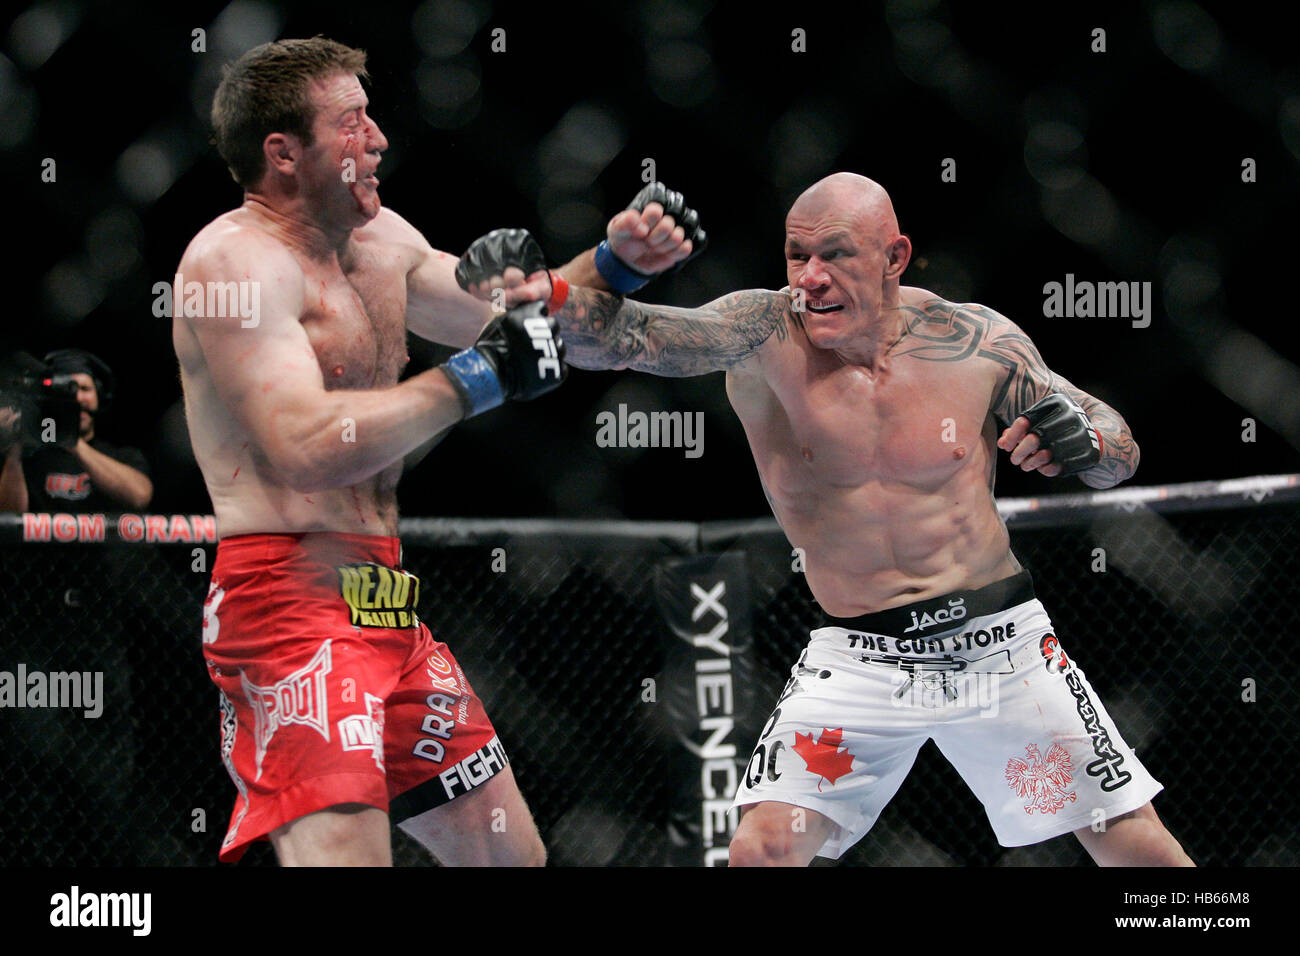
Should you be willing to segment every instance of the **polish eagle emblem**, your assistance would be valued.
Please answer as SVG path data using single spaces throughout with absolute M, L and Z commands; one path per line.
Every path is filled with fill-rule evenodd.
M 1029 744 L 1026 748 L 1026 759 L 1012 757 L 1008 762 L 1004 775 L 1010 787 L 1020 798 L 1028 800 L 1025 806 L 1025 812 L 1031 815 L 1035 811 L 1054 814 L 1068 802 L 1074 802 L 1077 798 L 1075 791 L 1065 792 L 1073 777 L 1073 769 L 1069 754 L 1061 745 L 1053 742 L 1044 759 L 1037 745 Z

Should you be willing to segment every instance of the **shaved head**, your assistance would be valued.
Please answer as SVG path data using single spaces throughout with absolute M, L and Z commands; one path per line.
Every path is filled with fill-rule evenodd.
M 891 200 L 886 190 L 876 182 L 864 176 L 849 172 L 838 172 L 819 180 L 800 195 L 790 209 L 787 219 L 817 218 L 833 210 L 853 220 L 866 236 L 887 243 L 893 240 L 900 232 Z

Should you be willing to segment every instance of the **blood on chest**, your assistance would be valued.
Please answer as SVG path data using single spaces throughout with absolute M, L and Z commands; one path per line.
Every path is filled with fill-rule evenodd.
M 322 283 L 318 300 L 310 304 L 302 321 L 318 361 L 326 389 L 363 389 L 387 387 L 395 384 L 407 360 L 405 333 L 404 311 L 399 303 L 381 296 L 368 303 L 345 279 L 328 285 Z

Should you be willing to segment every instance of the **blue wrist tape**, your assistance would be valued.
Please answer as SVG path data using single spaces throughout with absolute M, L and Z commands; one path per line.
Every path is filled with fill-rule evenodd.
M 505 397 L 499 377 L 490 363 L 476 348 L 468 348 L 452 356 L 441 366 L 458 392 L 466 409 L 465 417 L 469 418 L 503 404 Z
M 648 283 L 653 276 L 647 276 L 632 269 L 616 257 L 612 251 L 607 240 L 602 240 L 596 248 L 595 255 L 595 264 L 598 272 L 614 292 L 625 294 L 638 290 Z

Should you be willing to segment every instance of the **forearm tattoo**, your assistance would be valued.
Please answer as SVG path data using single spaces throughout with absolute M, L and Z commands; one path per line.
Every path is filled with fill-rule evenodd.
M 570 364 L 583 368 L 630 368 L 670 377 L 692 376 L 734 367 L 751 357 L 774 333 L 780 341 L 788 337 L 791 318 L 789 297 L 780 292 L 754 290 L 734 293 L 696 310 L 640 303 L 590 289 L 574 287 L 556 316 Z
M 905 306 L 905 332 L 894 353 L 932 361 L 958 362 L 973 357 L 989 360 L 1001 368 L 990 409 L 1007 426 L 1044 396 L 1059 391 L 1069 396 L 1089 415 L 1102 440 L 1102 459 L 1079 476 L 1088 486 L 1100 488 L 1109 487 L 1130 477 L 1137 468 L 1139 451 L 1123 418 L 1115 410 L 1051 371 L 1030 339 L 1016 325 L 995 311 L 976 304 L 958 305 L 935 298 L 923 308 Z

